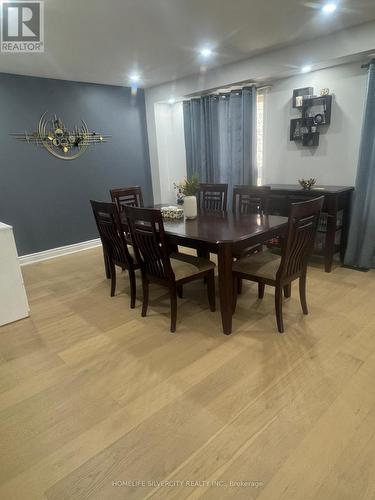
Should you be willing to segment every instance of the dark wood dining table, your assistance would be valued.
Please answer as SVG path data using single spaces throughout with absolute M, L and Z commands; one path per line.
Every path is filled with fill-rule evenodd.
M 252 214 L 246 215 L 227 212 L 211 212 L 207 211 L 199 213 L 196 219 L 189 220 L 183 219 L 170 221 L 164 220 L 164 226 L 169 244 L 174 247 L 178 245 L 195 249 L 200 257 L 209 258 L 210 252 L 218 255 L 218 269 L 219 291 L 222 325 L 224 334 L 228 335 L 232 334 L 232 319 L 233 287 L 232 266 L 234 255 L 245 249 L 257 244 L 264 243 L 273 238 L 283 236 L 286 231 L 288 218 L 280 216 L 272 216 Z M 160 208 L 160 205 L 154 207 Z

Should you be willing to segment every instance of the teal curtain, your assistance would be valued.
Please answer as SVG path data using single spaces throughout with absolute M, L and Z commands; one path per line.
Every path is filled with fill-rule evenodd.
M 230 188 L 236 184 L 256 184 L 257 174 L 254 159 L 254 140 L 255 122 L 254 117 L 256 109 L 256 88 L 251 87 L 223 94 L 206 96 L 184 102 L 184 123 L 187 169 L 187 173 L 190 177 L 194 172 L 198 173 L 201 182 L 216 183 L 228 183 Z
M 345 264 L 349 266 L 356 267 L 360 269 L 368 269 L 375 266 L 375 58 L 369 66 L 367 93 L 358 167 L 356 183 L 356 189 L 354 195 L 348 245 L 345 257 Z

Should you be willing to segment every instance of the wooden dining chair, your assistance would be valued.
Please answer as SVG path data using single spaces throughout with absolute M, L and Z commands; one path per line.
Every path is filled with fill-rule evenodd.
M 275 286 L 275 306 L 278 330 L 280 334 L 284 332 L 282 309 L 282 293 L 284 288 L 285 297 L 290 297 L 292 281 L 299 279 L 299 288 L 301 305 L 304 314 L 309 314 L 306 299 L 306 278 L 308 261 L 312 253 L 320 214 L 324 200 L 324 196 L 307 201 L 292 204 L 290 209 L 287 234 L 282 246 L 281 257 L 268 251 L 262 252 L 237 260 L 233 265 L 234 285 L 233 289 L 234 295 L 233 309 L 235 312 L 238 286 L 236 280 L 243 279 L 258 282 L 258 295 L 261 300 L 264 295 L 265 285 Z
M 184 284 L 202 278 L 206 278 L 209 304 L 211 311 L 215 311 L 215 293 L 214 272 L 215 264 L 208 260 L 181 253 L 171 253 L 167 243 L 162 216 L 160 210 L 139 208 L 125 206 L 124 209 L 134 247 L 135 256 L 141 267 L 143 292 L 142 317 L 146 316 L 148 307 L 149 293 L 149 283 L 153 282 L 168 288 L 170 294 L 171 308 L 171 332 L 175 332 L 177 315 L 177 295 L 182 296 L 182 288 Z
M 227 211 L 228 184 L 200 184 L 198 192 L 198 208 L 202 210 L 219 211 Z
M 114 188 L 110 190 L 112 202 L 116 204 L 119 212 L 123 212 L 124 205 L 125 206 L 143 207 L 143 199 L 141 187 L 137 186 L 130 186 L 132 187 Z M 129 230 L 124 223 L 123 228 L 128 244 L 132 245 Z
M 133 248 L 127 244 L 121 223 L 117 207 L 114 203 L 100 202 L 90 200 L 91 204 L 103 248 L 104 259 L 108 273 L 107 277 L 111 279 L 111 290 L 110 295 L 114 297 L 116 288 L 116 265 L 128 271 L 130 283 L 131 298 L 130 303 L 131 308 L 135 308 L 136 292 L 136 287 L 135 270 L 140 267 L 134 256 Z
M 232 209 L 234 214 L 259 214 L 261 215 L 268 214 L 269 202 L 271 187 L 238 185 L 233 187 L 233 194 Z
M 232 209 L 234 214 L 251 214 L 268 215 L 269 199 L 271 188 L 267 186 L 257 187 L 259 186 L 236 185 L 233 189 Z M 244 257 L 263 250 L 263 245 L 259 244 L 242 250 L 238 253 L 234 253 L 234 257 L 237 259 Z M 242 293 L 242 280 L 238 278 L 238 293 Z
M 113 203 L 115 203 L 119 211 L 122 211 L 124 206 L 130 205 L 136 207 L 143 207 L 143 199 L 141 187 L 137 186 L 133 186 L 131 187 L 115 188 L 110 190 L 111 198 Z

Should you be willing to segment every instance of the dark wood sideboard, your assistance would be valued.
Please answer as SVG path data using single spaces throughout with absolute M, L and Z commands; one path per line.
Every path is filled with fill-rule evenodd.
M 280 215 L 287 216 L 289 212 L 289 204 L 324 195 L 325 200 L 316 238 L 314 253 L 324 257 L 325 267 L 325 272 L 331 272 L 335 253 L 340 253 L 341 262 L 343 260 L 346 248 L 350 217 L 351 197 L 354 187 L 334 186 L 318 186 L 311 190 L 304 190 L 296 185 L 268 184 L 271 188 L 271 192 L 269 204 L 269 213 L 275 215 Z

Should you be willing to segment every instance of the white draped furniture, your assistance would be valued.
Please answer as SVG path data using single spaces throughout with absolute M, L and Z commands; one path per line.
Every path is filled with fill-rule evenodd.
M 0 222 L 0 326 L 10 323 L 29 316 L 29 307 L 18 258 L 12 227 Z

